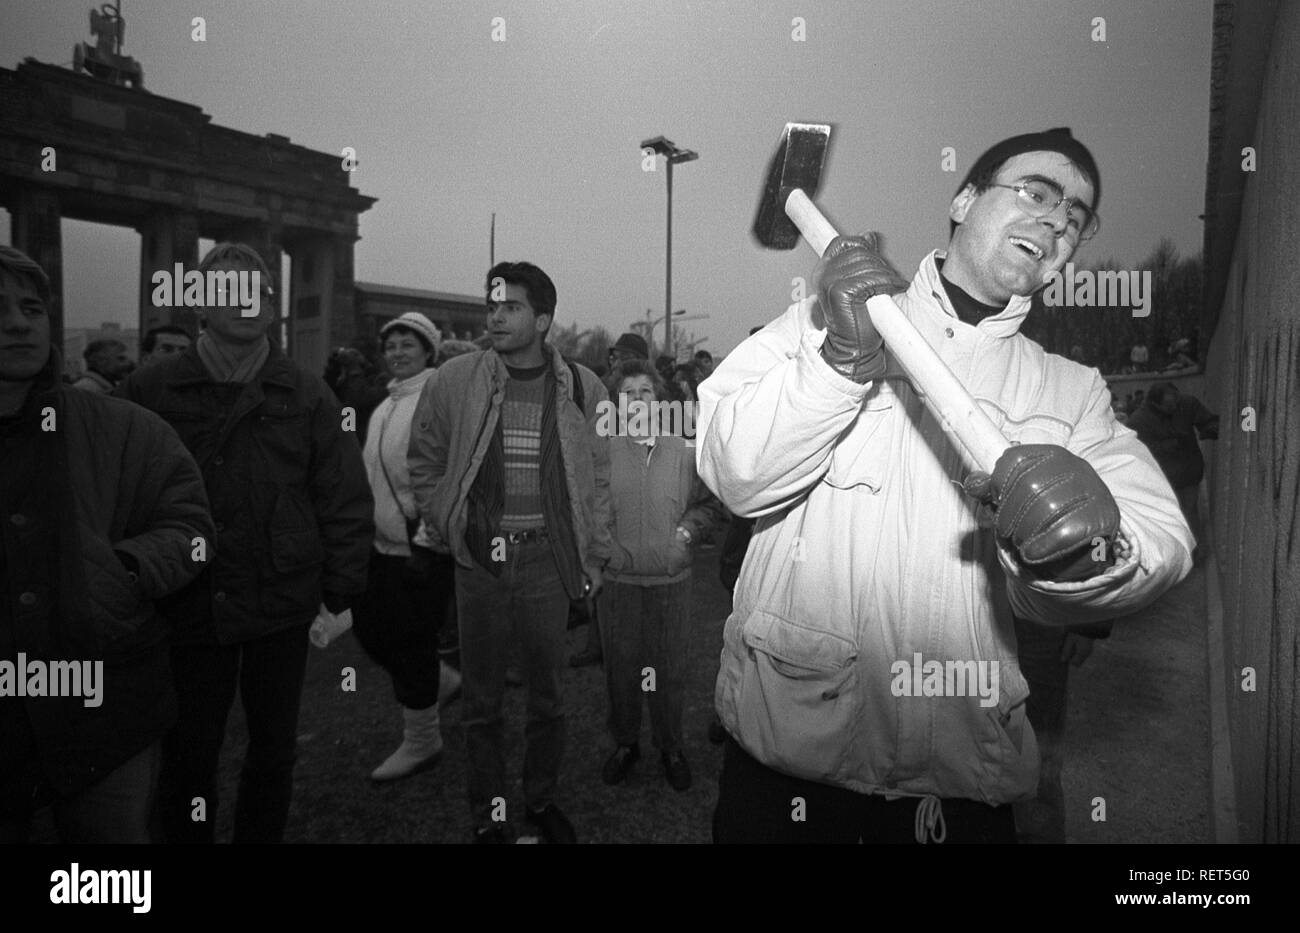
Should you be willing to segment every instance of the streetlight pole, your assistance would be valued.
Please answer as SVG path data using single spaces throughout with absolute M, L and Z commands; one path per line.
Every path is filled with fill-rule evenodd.
M 661 321 L 657 319 L 652 319 L 655 313 L 652 309 L 645 309 L 645 321 L 634 321 L 630 326 L 635 329 L 644 328 L 644 335 L 648 345 L 653 343 L 653 330 Z M 687 313 L 686 309 L 677 309 L 666 319 L 670 321 L 696 320 L 700 317 L 683 318 Z
M 666 254 L 665 305 L 665 325 L 664 354 L 673 356 L 672 345 L 672 301 L 671 297 L 672 267 L 672 220 L 673 160 L 670 155 L 666 160 L 667 166 L 667 186 Z
M 673 168 L 676 163 L 692 161 L 698 159 L 698 153 L 682 148 L 662 136 L 642 141 L 641 148 L 643 152 L 647 149 L 664 156 L 667 167 L 667 197 L 665 307 L 664 315 L 665 323 L 665 354 L 672 355 L 672 297 L 671 293 L 672 273 L 672 214 L 673 192 Z

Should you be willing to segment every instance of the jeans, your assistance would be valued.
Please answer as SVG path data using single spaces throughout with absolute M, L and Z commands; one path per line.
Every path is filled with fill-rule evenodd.
M 436 705 L 440 684 L 439 636 L 454 587 L 454 560 L 439 554 L 428 587 L 412 588 L 402 579 L 407 557 L 384 555 L 372 550 L 369 565 L 368 588 L 353 610 L 354 633 L 367 654 L 390 674 L 398 702 L 407 709 L 424 710 Z
M 72 797 L 53 801 L 50 806 L 60 842 L 64 844 L 146 844 L 150 842 L 149 821 L 159 774 L 160 744 L 155 742 L 120 766 L 102 780 Z M 0 821 L 0 844 L 20 844 L 27 841 L 34 812 Z
M 227 719 L 237 685 L 248 729 L 248 743 L 237 792 L 233 839 L 235 843 L 281 843 L 291 800 L 299 710 L 308 649 L 308 625 L 302 624 L 235 645 L 192 645 L 172 647 L 172 661 L 179 707 L 179 722 L 164 740 L 160 798 L 162 827 L 168 843 L 213 843 L 218 801 L 217 772 Z M 203 798 L 205 819 L 194 820 L 195 798 Z
M 456 567 L 456 586 L 462 669 L 462 722 L 465 730 L 469 806 L 475 826 L 489 825 L 495 797 L 507 798 L 509 786 L 505 774 L 505 743 L 502 707 L 506 687 L 505 672 L 515 643 L 527 694 L 523 784 L 526 806 L 537 811 L 554 801 L 565 745 L 565 725 L 561 685 L 570 601 L 561 581 L 549 541 L 519 543 L 509 547 L 500 578 L 479 567 Z
M 1044 626 L 1016 618 L 1015 627 L 1021 671 L 1031 689 L 1026 706 L 1026 715 L 1037 739 L 1041 758 L 1040 774 L 1036 798 L 1014 804 L 1018 835 L 1023 843 L 1065 843 L 1065 803 L 1061 777 L 1067 705 L 1068 662 L 1060 658 L 1067 632 L 1065 628 Z
M 904 797 L 893 800 L 786 775 L 763 765 L 743 750 L 731 736 L 727 736 L 719 785 L 719 797 L 713 820 L 713 842 L 722 844 L 881 843 L 916 844 L 917 810 L 923 804 L 920 798 Z M 941 802 L 946 844 L 1016 842 L 1014 820 L 1010 805 L 994 807 L 975 800 L 944 797 Z
M 682 725 L 692 582 L 689 577 L 683 581 L 661 585 L 644 586 L 607 581 L 598 599 L 598 615 L 610 706 L 609 728 L 617 745 L 632 745 L 639 740 L 643 697 L 649 700 L 653 743 L 663 753 L 679 751 L 683 745 Z M 647 667 L 653 671 L 653 690 L 643 689 L 647 676 L 643 672 Z

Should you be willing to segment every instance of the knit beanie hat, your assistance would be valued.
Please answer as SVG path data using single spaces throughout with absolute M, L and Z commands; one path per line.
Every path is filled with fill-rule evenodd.
M 442 341 L 441 332 L 423 313 L 411 311 L 403 314 L 385 323 L 379 332 L 381 342 L 390 330 L 401 327 L 411 330 L 420 336 L 427 345 L 429 352 L 436 353 Z
M 1089 150 L 1073 137 L 1068 127 L 1057 127 L 1042 132 L 1025 134 L 1009 138 L 995 144 L 978 158 L 957 189 L 958 193 L 975 180 L 1016 155 L 1038 151 L 1052 151 L 1062 154 L 1082 171 L 1092 183 L 1094 191 L 1093 203 L 1089 206 L 1095 210 L 1100 200 L 1101 192 L 1100 175 L 1095 161 Z

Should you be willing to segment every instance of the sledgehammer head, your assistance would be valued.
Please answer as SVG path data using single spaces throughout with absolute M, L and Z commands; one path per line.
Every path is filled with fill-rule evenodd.
M 762 198 L 753 228 L 754 234 L 762 246 L 784 250 L 792 249 L 799 241 L 801 233 L 785 212 L 786 201 L 793 190 L 801 188 L 810 199 L 815 196 L 825 160 L 831 126 L 823 124 L 788 123 L 785 127 L 779 148 L 771 164 Z

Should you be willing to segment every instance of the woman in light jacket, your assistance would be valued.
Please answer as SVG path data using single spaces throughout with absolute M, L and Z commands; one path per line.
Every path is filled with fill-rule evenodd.
M 610 708 L 610 726 L 617 748 L 603 767 L 603 780 L 610 785 L 621 783 L 639 757 L 642 697 L 649 699 L 653 740 L 669 783 L 678 791 L 687 790 L 693 778 L 683 752 L 682 723 L 694 548 L 703 533 L 724 517 L 723 507 L 696 475 L 694 451 L 680 435 L 660 434 L 654 404 L 667 398 L 664 380 L 650 364 L 636 359 L 617 364 L 605 381 L 620 415 L 618 433 L 609 438 L 612 554 L 597 603 Z
M 431 375 L 441 336 L 437 328 L 421 313 L 409 312 L 385 324 L 379 333 L 385 361 L 393 378 L 388 385 L 389 396 L 376 407 L 369 421 L 363 455 L 375 503 L 375 539 L 370 561 L 367 591 L 354 611 L 354 630 L 365 651 L 391 675 L 398 702 L 403 706 L 404 734 L 402 745 L 369 775 L 373 781 L 388 781 L 406 777 L 434 763 L 442 750 L 438 700 L 440 687 L 439 634 L 454 581 L 450 560 L 437 562 L 430 573 L 416 579 L 407 567 L 412 533 L 418 520 L 407 464 L 407 450 L 412 420 L 423 386 Z

